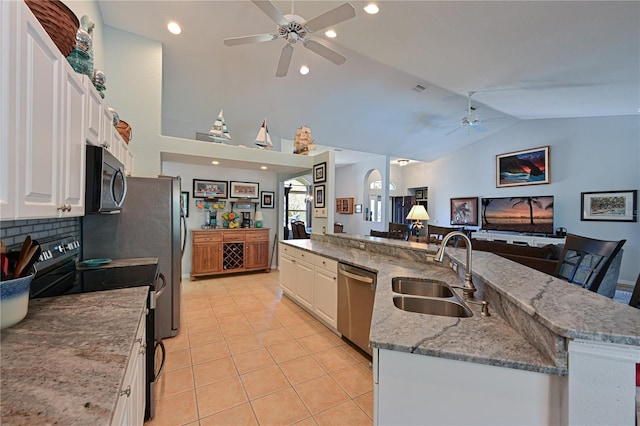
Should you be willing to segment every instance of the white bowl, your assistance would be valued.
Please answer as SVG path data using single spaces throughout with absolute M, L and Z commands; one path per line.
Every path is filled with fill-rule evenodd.
M 0 282 L 0 329 L 10 327 L 20 322 L 26 316 L 28 309 L 30 284 L 34 276 L 33 273 L 25 277 Z

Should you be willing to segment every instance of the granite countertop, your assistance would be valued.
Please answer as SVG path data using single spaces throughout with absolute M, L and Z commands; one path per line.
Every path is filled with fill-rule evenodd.
M 147 286 L 30 300 L 27 317 L 15 326 L 2 330 L 0 344 L 1 393 L 0 414 L 3 424 L 19 425 L 44 424 L 78 425 L 83 424 L 105 425 L 110 423 L 114 411 L 139 322 L 146 313 Z
M 480 306 L 466 303 L 474 315 L 469 318 L 455 318 L 406 312 L 395 307 L 392 300 L 391 281 L 393 277 L 433 278 L 457 285 L 462 285 L 460 278 L 448 268 L 425 262 L 427 254 L 436 252 L 437 246 L 419 243 L 364 236 L 342 236 L 336 235 L 280 242 L 330 258 L 377 272 L 377 284 L 370 336 L 371 345 L 375 347 L 558 375 L 567 375 L 566 360 L 560 361 L 531 343 L 520 330 L 516 330 L 490 303 L 491 317 L 480 316 Z M 524 322 L 542 322 L 560 336 L 640 345 L 640 315 L 636 310 L 490 253 L 473 252 L 474 281 L 480 289 L 476 294 L 476 300 L 482 300 L 483 285 L 491 286 L 486 290 L 496 291 L 530 315 Z M 466 250 L 447 248 L 447 254 L 462 267 L 466 261 Z M 615 317 L 618 325 L 614 328 L 611 320 Z M 364 244 L 366 249 L 359 248 Z

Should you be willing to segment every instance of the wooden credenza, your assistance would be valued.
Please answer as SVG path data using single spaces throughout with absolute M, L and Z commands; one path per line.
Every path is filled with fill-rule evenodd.
M 269 228 L 239 228 L 237 229 L 224 229 L 192 230 L 192 253 L 191 278 L 210 275 L 259 270 L 269 271 Z

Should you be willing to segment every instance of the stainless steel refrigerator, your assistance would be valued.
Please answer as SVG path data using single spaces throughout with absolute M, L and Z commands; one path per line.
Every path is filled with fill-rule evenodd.
M 82 259 L 102 258 L 121 259 L 125 258 L 158 257 L 159 270 L 166 279 L 167 287 L 158 299 L 156 310 L 156 325 L 161 339 L 176 336 L 180 328 L 181 284 L 181 260 L 186 234 L 186 223 L 181 211 L 180 196 L 181 186 L 179 177 L 162 176 L 157 178 L 146 178 L 128 177 L 126 198 L 121 212 L 117 214 L 90 214 L 83 217 L 81 230 L 82 236 Z

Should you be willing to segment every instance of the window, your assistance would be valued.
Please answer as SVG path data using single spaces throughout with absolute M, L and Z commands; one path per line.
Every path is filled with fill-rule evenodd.
M 370 189 L 381 189 L 382 187 L 382 182 L 379 180 L 378 180 L 370 183 Z M 392 191 L 396 190 L 396 186 L 394 183 L 390 182 L 389 183 L 389 190 Z

